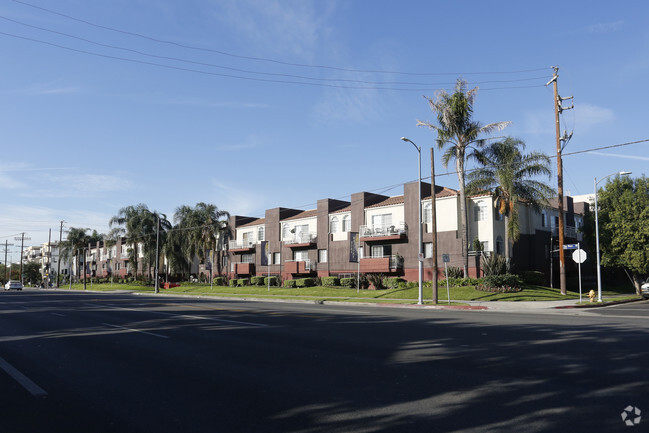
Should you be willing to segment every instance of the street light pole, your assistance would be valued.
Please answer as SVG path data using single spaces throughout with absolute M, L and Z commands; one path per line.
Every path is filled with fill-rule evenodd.
M 599 235 L 598 212 L 598 191 L 597 187 L 598 183 L 612 176 L 617 175 L 628 175 L 632 173 L 630 172 L 622 171 L 620 172 L 613 173 L 601 178 L 598 182 L 597 178 L 594 178 L 595 196 L 595 202 L 596 236 L 596 248 L 597 270 L 597 279 L 598 295 L 597 302 L 602 302 L 601 278 L 600 259 Z
M 419 252 L 417 257 L 418 263 L 418 304 L 423 305 L 423 289 L 422 285 L 423 273 L 423 254 L 422 231 L 422 206 L 421 199 L 422 201 L 421 192 L 421 147 L 417 145 L 409 139 L 405 137 L 401 137 L 402 141 L 409 142 L 414 146 L 418 153 L 418 248 Z

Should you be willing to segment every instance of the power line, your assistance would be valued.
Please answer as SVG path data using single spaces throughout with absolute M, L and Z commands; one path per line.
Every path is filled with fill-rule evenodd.
M 212 53 L 240 59 L 273 63 L 288 66 L 319 69 L 326 69 L 338 71 L 364 73 L 380 73 L 398 75 L 423 76 L 464 75 L 494 75 L 513 74 L 542 71 L 548 68 L 539 68 L 511 71 L 467 72 L 463 73 L 455 72 L 411 72 L 361 69 L 341 67 L 325 65 L 313 65 L 287 62 L 270 58 L 240 55 L 224 51 L 178 43 L 173 41 L 161 39 L 138 33 L 123 30 L 98 24 L 66 14 L 18 0 L 13 0 L 14 2 L 37 9 L 94 27 L 155 42 L 174 46 L 187 49 Z

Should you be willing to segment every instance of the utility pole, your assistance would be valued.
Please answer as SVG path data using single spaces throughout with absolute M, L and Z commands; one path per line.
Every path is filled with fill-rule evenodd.
M 432 239 L 432 294 L 433 299 L 432 300 L 434 304 L 438 304 L 438 262 L 437 255 L 438 251 L 437 244 L 437 235 L 436 212 L 436 191 L 435 178 L 434 155 L 434 148 L 430 147 L 431 173 L 431 198 L 432 202 L 431 211 Z
M 49 229 L 48 240 L 48 254 L 46 258 L 46 262 L 45 271 L 46 275 L 45 282 L 45 289 L 49 289 L 50 276 L 51 260 L 52 253 L 51 242 L 51 228 Z
M 16 237 L 13 239 L 17 240 L 21 240 L 20 264 L 20 280 L 23 285 L 24 285 L 23 276 L 23 256 L 24 240 L 28 240 L 32 239 L 29 237 L 25 237 L 25 233 L 23 232 L 20 237 Z
M 7 276 L 7 257 L 8 247 L 10 246 L 14 246 L 14 244 L 9 244 L 7 240 L 5 242 L 4 255 L 5 273 L 5 282 L 9 281 L 9 280 L 11 276 L 10 275 L 8 280 Z
M 60 232 L 58 248 L 57 267 L 56 283 L 56 287 L 59 288 L 60 263 L 62 254 L 61 255 L 62 249 L 62 238 L 63 226 L 64 222 L 62 219 L 60 222 Z M 70 277 L 71 279 L 71 274 Z
M 156 253 L 155 274 L 155 288 L 154 292 L 157 294 L 159 292 L 158 271 L 159 267 L 159 236 L 160 222 L 160 218 L 158 214 L 157 216 L 156 237 Z
M 573 97 L 561 98 L 558 93 L 558 67 L 553 66 L 554 71 L 552 79 L 546 85 L 553 83 L 555 116 L 556 141 L 558 188 L 557 187 L 558 200 L 558 236 L 559 260 L 560 290 L 562 295 L 567 295 L 566 284 L 565 266 L 564 241 L 564 231 L 565 233 L 564 220 L 563 183 L 562 151 L 565 146 L 571 137 L 566 134 L 562 138 L 560 128 L 560 115 L 564 109 L 569 109 L 574 108 L 574 106 L 563 108 L 561 104 L 563 100 L 571 99 Z

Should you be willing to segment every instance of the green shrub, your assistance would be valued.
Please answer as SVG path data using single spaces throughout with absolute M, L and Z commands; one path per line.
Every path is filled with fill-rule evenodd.
M 344 278 L 340 279 L 340 282 L 341 286 L 349 288 L 355 288 L 356 286 L 356 278 L 348 277 L 349 278 Z
M 269 285 L 275 287 L 279 287 L 279 278 L 276 276 L 273 276 L 269 277 L 265 277 L 264 280 L 264 285 L 267 286 Z
M 536 271 L 523 271 L 521 276 L 525 284 L 530 285 L 541 285 L 545 284 L 545 276 L 542 272 Z
M 225 286 L 226 284 L 226 278 L 222 276 L 218 276 L 218 277 L 213 278 L 213 284 L 219 286 Z
M 481 286 L 488 288 L 505 288 L 503 287 L 519 288 L 523 285 L 523 281 L 521 279 L 518 275 L 510 274 L 503 274 L 501 275 L 493 275 L 484 277 Z
M 385 286 L 383 285 L 383 281 L 385 277 L 383 274 L 380 274 L 372 273 L 367 275 L 367 279 L 369 283 L 373 285 L 375 289 L 380 290 L 385 289 Z
M 400 283 L 404 282 L 406 281 L 399 277 L 387 277 L 383 279 L 383 284 L 386 288 L 391 289 L 395 289 L 399 287 Z
M 312 287 L 316 285 L 316 282 L 314 278 L 306 277 L 308 278 L 304 278 L 295 280 L 295 283 L 296 287 Z
M 446 278 L 463 278 L 464 274 L 463 270 L 458 267 L 450 266 L 445 270 L 445 274 Z
M 449 286 L 454 287 L 462 287 L 473 286 L 477 285 L 480 281 L 480 279 L 472 278 L 450 278 L 448 280 Z M 437 285 L 446 285 L 447 280 L 439 280 Z M 426 284 L 430 284 L 428 281 Z
M 238 280 L 236 279 L 230 279 L 229 282 L 229 287 L 236 287 L 238 282 Z
M 510 260 L 501 255 L 497 254 L 490 254 L 492 255 L 482 257 L 482 269 L 485 276 L 500 275 L 506 274 L 510 273 Z
M 296 286 L 296 280 L 285 280 L 284 283 L 284 288 L 295 288 Z
M 261 276 L 255 276 L 251 278 L 251 285 L 256 286 L 263 286 L 264 284 L 265 277 Z
M 248 278 L 241 278 L 237 280 L 237 286 L 241 286 L 241 287 L 245 286 L 249 286 L 250 284 L 250 279 Z
M 330 287 L 340 286 L 340 280 L 338 277 L 332 276 L 325 276 L 327 277 L 322 277 L 321 281 L 323 286 Z

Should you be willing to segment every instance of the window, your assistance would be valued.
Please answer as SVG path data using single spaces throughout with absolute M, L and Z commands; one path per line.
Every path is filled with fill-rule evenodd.
M 474 221 L 484 221 L 488 218 L 486 218 L 487 214 L 487 207 L 485 203 L 481 201 L 474 205 Z
M 432 223 L 432 203 L 427 203 L 424 205 L 423 212 L 423 222 L 428 224 Z
M 290 233 L 288 224 L 284 223 L 282 226 L 282 239 L 288 238 Z
M 487 241 L 481 241 L 482 249 L 483 252 L 489 251 L 489 242 Z
M 372 225 L 375 229 L 378 228 L 385 228 L 389 227 L 392 223 L 392 214 L 383 214 L 379 215 L 373 215 L 372 218 Z
M 248 232 L 244 232 L 242 236 L 243 244 L 246 245 L 250 243 L 254 242 L 254 232 L 252 231 Z
M 544 209 L 541 214 L 541 225 L 542 227 L 546 227 L 548 226 L 547 217 L 547 213 Z
M 430 243 L 424 243 L 424 257 L 427 258 L 432 258 L 433 252 L 433 248 L 432 242 L 428 242 Z
M 328 251 L 325 249 L 322 249 L 318 250 L 318 262 L 321 263 L 326 263 L 328 258 Z
M 254 263 L 254 255 L 252 254 L 242 254 L 241 257 L 241 263 Z
M 294 260 L 297 261 L 308 261 L 308 250 L 298 250 L 294 251 Z
M 331 218 L 330 223 L 330 233 L 334 233 L 338 232 L 338 223 L 339 225 L 338 217 L 335 216 Z
M 350 215 L 346 215 L 343 217 L 342 226 L 342 230 L 343 232 L 347 232 L 351 231 L 351 217 Z
M 281 264 L 281 256 L 279 252 L 275 252 L 274 254 L 273 252 L 273 264 Z
M 371 257 L 376 258 L 389 257 L 391 254 L 391 245 L 373 245 L 371 248 Z
M 264 241 L 265 239 L 265 228 L 264 226 L 260 226 L 258 229 L 258 240 L 260 241 Z
M 504 246 L 503 242 L 503 238 L 500 236 L 498 236 L 496 240 L 496 254 L 502 255 L 504 254 L 504 250 L 503 246 Z

